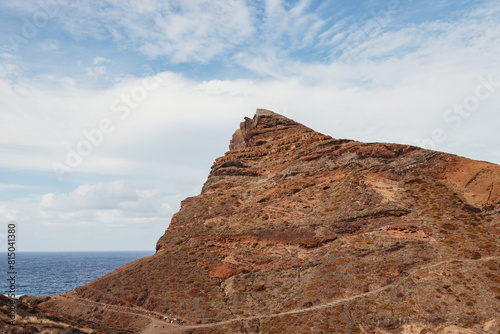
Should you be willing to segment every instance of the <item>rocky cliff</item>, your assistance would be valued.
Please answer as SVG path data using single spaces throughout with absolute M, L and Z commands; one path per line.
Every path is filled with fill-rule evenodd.
M 73 326 L 98 333 L 443 333 L 500 333 L 500 166 L 406 145 L 375 143 L 369 144 L 322 135 L 290 119 L 266 110 L 258 110 L 253 119 L 245 118 L 231 140 L 229 152 L 215 161 L 200 195 L 185 199 L 156 246 L 156 254 L 129 264 L 93 282 L 62 295 L 45 298 L 24 298 L 22 302 L 43 313 L 57 314 Z

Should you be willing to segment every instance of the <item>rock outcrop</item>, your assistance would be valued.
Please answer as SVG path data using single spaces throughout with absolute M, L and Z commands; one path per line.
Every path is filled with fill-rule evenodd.
M 47 299 L 26 297 L 22 301 L 40 311 L 62 314 L 72 326 L 92 328 L 99 333 L 456 333 L 499 333 L 500 326 L 500 166 L 407 145 L 376 143 L 369 144 L 322 135 L 290 119 L 266 110 L 259 110 L 252 119 L 246 118 L 231 138 L 230 151 L 215 161 L 200 195 L 185 199 L 157 244 L 155 255 L 136 261 L 74 291 Z

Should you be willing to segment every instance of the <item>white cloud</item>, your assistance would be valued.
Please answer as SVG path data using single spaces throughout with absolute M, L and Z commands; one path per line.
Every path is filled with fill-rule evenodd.
M 89 38 L 101 41 L 112 41 L 121 48 L 141 53 L 151 58 L 164 57 L 175 63 L 191 61 L 205 63 L 218 58 L 227 59 L 240 49 L 251 49 L 252 53 L 269 46 L 286 52 L 318 46 L 318 35 L 328 28 L 327 23 L 322 17 L 324 10 L 323 5 L 314 9 L 311 0 L 301 0 L 294 4 L 278 0 L 266 0 L 264 4 L 247 2 L 243 0 L 223 0 L 219 1 L 201 0 L 182 1 L 178 0 L 137 2 L 132 0 L 117 1 L 109 0 L 104 1 L 88 0 L 76 2 L 65 2 L 57 8 L 57 23 L 75 38 L 83 41 Z M 43 9 L 35 3 L 23 4 L 12 3 L 3 5 L 25 12 L 28 17 Z
M 21 189 L 31 188 L 31 186 L 22 185 L 14 184 L 0 184 L 0 191 L 6 190 Z
M 1 78 L 9 77 L 17 73 L 17 66 L 13 64 L 0 64 L 0 78 Z
M 103 1 L 69 2 L 63 6 L 58 16 L 65 29 L 78 38 L 91 37 L 97 39 L 111 38 L 122 46 L 136 49 L 150 57 L 167 56 L 173 62 L 199 61 L 204 62 L 232 48 L 249 37 L 253 30 L 250 10 L 242 0 L 226 0 L 217 2 L 206 0 L 180 1 L 154 1 L 140 2 L 128 0 L 122 1 L 118 4 L 113 1 Z
M 76 150 L 79 143 L 89 140 L 82 132 L 97 129 L 102 119 L 108 118 L 113 122 L 114 132 L 103 135 L 102 139 L 73 171 L 117 175 L 144 175 L 161 178 L 179 173 L 188 166 L 193 169 L 192 180 L 201 181 L 214 158 L 221 155 L 227 147 L 226 142 L 244 115 L 252 115 L 257 106 L 280 111 L 286 107 L 305 124 L 336 137 L 345 137 L 368 141 L 386 141 L 417 144 L 428 137 L 434 128 L 451 126 L 443 121 L 443 112 L 475 91 L 480 76 L 497 75 L 500 43 L 492 43 L 500 37 L 499 25 L 485 19 L 482 27 L 474 20 L 472 37 L 460 42 L 457 37 L 467 22 L 417 26 L 383 34 L 372 41 L 364 52 L 368 55 L 351 64 L 340 62 L 313 65 L 279 58 L 274 52 L 267 57 L 242 58 L 254 71 L 269 75 L 270 79 L 197 81 L 187 79 L 178 74 L 165 72 L 155 78 L 126 78 L 108 90 L 92 91 L 78 88 L 69 80 L 43 88 L 39 82 L 26 80 L 14 83 L 8 80 L 0 80 L 0 97 L 7 102 L 0 112 L 5 122 L 0 133 L 0 167 L 51 170 L 53 160 L 65 164 L 69 147 Z M 464 121 L 460 131 L 468 130 L 469 136 L 461 136 L 453 129 L 447 129 L 450 140 L 437 148 L 467 156 L 475 132 L 496 131 L 493 127 L 499 116 L 493 111 L 500 94 L 499 90 L 472 116 Z M 378 57 L 401 44 L 410 35 L 417 36 L 419 48 L 405 53 L 400 57 Z M 484 155 L 471 156 L 500 163 L 500 158 L 484 151 Z M 494 144 L 486 140 L 477 144 L 488 147 Z M 104 59 L 96 58 L 95 63 L 107 63 Z M 486 36 L 480 36 L 481 29 L 490 33 Z M 366 59 L 377 56 L 377 62 Z M 198 163 L 189 157 L 200 157 Z M 474 154 L 483 154 L 475 149 Z
M 157 189 L 142 182 L 121 180 L 109 182 L 83 184 L 72 191 L 57 194 L 49 193 L 39 196 L 27 195 L 26 197 L 0 202 L 0 221 L 15 221 L 17 225 L 18 247 L 21 251 L 88 250 L 130 250 L 153 249 L 156 241 L 167 227 L 171 216 L 179 207 L 180 197 L 162 193 Z
M 0 56 L 0 58 L 8 60 L 13 60 L 17 58 L 18 57 L 14 54 L 10 53 L 1 53 Z
M 57 195 L 52 193 L 48 193 L 42 196 L 39 203 L 39 218 L 44 224 L 53 225 L 66 225 L 85 226 L 89 225 L 96 226 L 122 226 L 132 224 L 144 224 L 167 220 L 172 213 L 171 204 L 172 198 L 162 196 L 158 190 L 137 182 L 119 180 L 110 183 L 88 184 L 81 185 L 71 193 Z
M 91 77 L 95 79 L 100 79 L 109 80 L 111 79 L 108 74 L 108 69 L 107 65 L 113 64 L 112 63 L 112 61 L 104 57 L 96 57 L 92 60 L 92 64 L 90 67 L 86 67 L 85 70 L 87 74 Z
M 102 77 L 106 75 L 107 73 L 107 67 L 105 66 L 95 66 L 87 68 L 86 67 L 86 71 L 89 76 L 96 78 Z
M 0 203 L 0 219 L 3 221 L 16 221 L 18 217 L 18 211 L 11 208 L 6 204 L 4 204 Z
M 57 40 L 51 39 L 47 39 L 49 40 L 44 40 L 40 42 L 38 47 L 41 51 L 45 52 L 49 52 L 52 53 L 57 52 L 60 48 L 60 44 Z
M 267 0 L 265 3 L 265 9 L 263 21 L 260 27 L 259 42 L 263 42 L 267 45 L 276 45 L 282 47 L 286 47 L 292 50 L 315 45 L 314 40 L 317 34 L 322 31 L 322 27 L 326 24 L 315 11 L 310 11 L 311 1 L 307 0 L 298 1 L 295 5 L 279 0 Z
M 95 57 L 93 60 L 93 65 L 99 65 L 105 63 L 109 63 L 110 61 L 111 60 L 104 58 L 106 57 Z
M 498 130 L 500 97 L 500 87 L 455 128 L 442 118 L 446 111 L 474 94 L 481 77 L 493 76 L 499 82 L 500 26 L 497 5 L 485 6 L 455 20 L 429 22 L 398 27 L 390 24 L 372 34 L 365 34 L 368 24 L 323 19 L 319 8 L 312 10 L 312 2 L 267 1 L 262 11 L 242 1 L 147 1 L 99 2 L 90 0 L 71 3 L 60 9 L 59 22 L 77 38 L 109 39 L 129 50 L 139 50 L 151 57 L 167 56 L 174 61 L 206 62 L 219 57 L 230 65 L 244 66 L 252 72 L 253 79 L 221 80 L 211 73 L 212 80 L 189 79 L 178 73 L 164 72 L 154 77 L 111 77 L 114 85 L 104 90 L 81 88 L 74 77 L 53 74 L 22 76 L 18 68 L 8 67 L 18 58 L 9 54 L 0 54 L 0 73 L 12 73 L 0 78 L 0 168 L 52 172 L 52 162 L 67 164 L 69 150 L 89 149 L 87 132 L 95 133 L 104 119 L 112 121 L 113 131 L 93 138 L 89 152 L 62 179 L 82 186 L 71 192 L 48 191 L 43 198 L 15 200 L 0 204 L 0 216 L 25 222 L 30 227 L 42 222 L 46 226 L 138 226 L 148 224 L 162 231 L 181 198 L 198 194 L 214 159 L 223 155 L 233 132 L 245 116 L 252 116 L 256 108 L 266 108 L 283 113 L 314 129 L 337 138 L 419 144 L 430 137 L 435 128 L 442 128 L 448 137 L 437 149 L 475 158 L 500 163 Z M 97 53 L 78 65 L 96 78 L 109 76 L 111 60 L 107 53 Z M 291 55 L 301 50 L 307 53 L 322 52 L 331 57 L 321 62 Z M 110 177 L 141 180 L 144 184 L 120 181 L 93 183 L 87 177 Z M 177 197 L 164 197 L 160 191 L 176 192 Z M 16 189 L 16 185 L 2 184 L 0 190 Z

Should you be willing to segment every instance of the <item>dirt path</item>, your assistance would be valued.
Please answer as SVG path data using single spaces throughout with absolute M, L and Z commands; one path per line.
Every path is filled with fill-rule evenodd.
M 84 303 L 88 305 L 98 306 L 108 310 L 141 316 L 150 319 L 150 324 L 140 334 L 176 334 L 181 333 L 185 330 L 192 329 L 208 328 L 226 325 L 237 322 L 267 319 L 287 315 L 300 314 L 340 305 L 352 301 L 376 294 L 380 293 L 390 287 L 398 284 L 404 279 L 413 275 L 419 271 L 458 261 L 462 263 L 471 263 L 485 261 L 495 259 L 499 259 L 499 256 L 470 260 L 463 260 L 453 259 L 431 264 L 410 270 L 405 276 L 390 284 L 368 292 L 353 296 L 335 300 L 330 302 L 301 309 L 297 309 L 289 311 L 266 315 L 260 315 L 248 317 L 237 318 L 213 323 L 196 325 L 181 325 L 173 323 L 169 323 L 170 319 L 166 320 L 169 316 L 161 313 L 149 311 L 140 308 L 114 305 L 97 302 L 73 296 L 53 296 L 56 298 L 63 298 Z
M 331 307 L 336 306 L 372 295 L 380 293 L 390 287 L 398 284 L 404 279 L 413 275 L 419 271 L 458 261 L 462 263 L 470 263 L 490 260 L 495 259 L 500 259 L 500 257 L 497 256 L 493 257 L 488 257 L 472 260 L 461 260 L 455 259 L 443 261 L 416 268 L 408 272 L 406 276 L 390 284 L 371 291 L 354 296 L 339 299 L 326 303 L 306 308 L 293 310 L 274 314 L 254 316 L 241 318 L 234 318 L 229 320 L 208 324 L 194 325 L 178 326 L 178 329 L 184 329 L 182 330 L 193 329 L 207 328 L 227 325 L 236 322 L 267 319 L 287 315 L 305 313 Z M 152 331 L 152 324 L 140 334 L 160 334 L 177 333 L 179 332 L 162 331 L 158 331 L 159 327 L 155 327 L 156 331 Z

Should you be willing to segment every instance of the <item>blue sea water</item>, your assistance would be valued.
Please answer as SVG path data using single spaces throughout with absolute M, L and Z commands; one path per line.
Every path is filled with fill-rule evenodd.
M 74 290 L 77 286 L 81 286 L 107 274 L 124 265 L 137 259 L 153 255 L 155 251 L 123 251 L 121 252 L 20 252 L 16 253 L 16 262 L 15 266 L 16 278 L 16 298 L 22 295 L 39 296 L 44 296 L 62 293 Z M 0 280 L 0 293 L 7 295 L 9 291 L 9 269 L 7 265 L 7 255 L 5 252 L 3 257 L 3 274 L 4 278 Z

